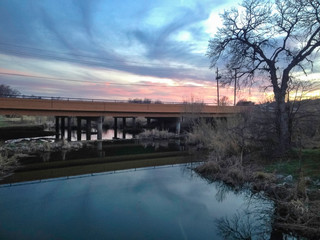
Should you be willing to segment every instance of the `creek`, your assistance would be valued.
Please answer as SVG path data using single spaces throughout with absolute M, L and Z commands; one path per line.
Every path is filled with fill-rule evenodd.
M 22 165 L 15 173 L 0 182 L 0 239 L 218 239 L 224 239 L 227 224 L 245 236 L 250 233 L 251 239 L 269 239 L 272 232 L 270 216 L 273 207 L 271 202 L 246 190 L 236 191 L 219 182 L 211 183 L 197 175 L 192 169 L 200 163 L 203 159 L 200 153 L 190 154 L 180 143 L 168 141 L 157 143 L 142 144 L 132 140 L 118 144 L 103 141 L 101 147 L 97 142 L 93 142 L 82 149 L 65 153 L 55 152 L 46 157 L 41 153 L 21 159 Z

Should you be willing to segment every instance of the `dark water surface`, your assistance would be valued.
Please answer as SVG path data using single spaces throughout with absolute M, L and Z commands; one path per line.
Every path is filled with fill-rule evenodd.
M 218 201 L 217 196 L 219 189 L 200 178 L 184 165 L 178 165 L 171 167 L 147 168 L 134 171 L 126 171 L 68 179 L 55 179 L 51 181 L 12 186 L 0 188 L 0 204 L 1 208 L 0 223 L 0 239 L 221 239 L 218 235 L 215 223 L 215 219 L 232 215 L 248 206 L 243 194 L 237 195 L 229 192 L 223 201 Z
M 191 168 L 198 163 L 188 163 L 187 156 L 180 155 L 175 157 L 144 159 L 144 166 L 140 165 L 142 160 L 105 163 L 96 165 L 115 166 L 112 170 L 96 170 L 90 165 L 80 166 L 88 172 L 81 175 L 77 174 L 69 175 L 70 169 L 64 168 L 37 170 L 50 172 L 66 171 L 66 173 L 58 178 L 45 178 L 41 180 L 29 181 L 20 180 L 13 184 L 0 184 L 0 239 L 218 239 L 223 239 L 219 234 L 217 220 L 225 217 L 232 218 L 236 215 L 246 211 L 254 210 L 257 206 L 260 210 L 266 207 L 265 203 L 248 198 L 248 192 L 235 193 L 223 185 L 216 183 L 209 183 L 197 175 Z M 255 223 L 262 229 L 262 223 Z M 35 176 L 36 171 L 28 171 Z M 155 164 L 160 160 L 163 164 Z M 74 165 L 71 169 L 78 167 Z M 258 237 L 254 239 L 262 239 Z

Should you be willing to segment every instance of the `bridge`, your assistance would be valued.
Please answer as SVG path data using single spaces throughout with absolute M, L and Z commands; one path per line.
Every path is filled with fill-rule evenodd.
M 183 118 L 192 115 L 200 117 L 227 117 L 246 110 L 248 107 L 240 106 L 215 106 L 198 103 L 131 103 L 126 101 L 70 98 L 42 97 L 30 96 L 17 96 L 13 97 L 4 97 L 0 98 L 0 114 L 5 115 L 12 115 L 51 116 L 56 116 L 56 132 L 58 136 L 60 126 L 61 135 L 64 139 L 65 121 L 67 118 L 68 140 L 71 132 L 71 117 L 77 117 L 78 127 L 78 140 L 81 140 L 81 120 L 86 119 L 87 133 L 91 127 L 91 121 L 97 121 L 98 139 L 101 139 L 102 133 L 102 124 L 104 116 L 114 117 L 115 129 L 116 131 L 118 118 L 123 118 L 123 124 L 125 125 L 126 118 L 132 118 L 134 122 L 136 117 L 146 117 L 149 124 L 150 119 L 162 119 L 167 118 L 176 119 L 176 126 L 177 132 L 180 132 L 180 123 Z M 86 139 L 90 139 L 89 132 Z

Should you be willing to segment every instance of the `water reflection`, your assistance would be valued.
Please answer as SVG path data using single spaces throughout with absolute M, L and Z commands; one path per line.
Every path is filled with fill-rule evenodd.
M 84 175 L 76 178 L 58 179 L 53 179 L 43 182 L 28 184 L 29 183 L 0 188 L 0 205 L 2 209 L 0 217 L 1 226 L 0 235 L 5 239 L 215 239 L 220 240 L 224 239 L 216 225 L 214 219 L 230 217 L 244 209 L 252 211 L 252 205 L 247 202 L 246 194 L 227 192 L 228 196 L 221 201 L 216 200 L 218 189 L 201 178 L 191 170 L 192 164 L 178 165 L 126 170 L 126 171 L 109 172 L 93 175 Z
M 217 189 L 215 199 L 219 202 L 228 201 L 229 195 L 233 194 L 242 196 L 246 200 L 242 208 L 237 210 L 234 214 L 227 216 L 216 218 L 215 222 L 218 234 L 224 239 L 233 240 L 289 240 L 306 239 L 304 238 L 297 237 L 293 233 L 283 232 L 278 229 L 275 225 L 275 216 L 277 213 L 277 209 L 274 202 L 264 197 L 262 193 L 252 193 L 247 187 L 247 190 L 238 190 L 231 187 L 220 182 L 215 182 L 213 183 Z
M 119 129 L 118 128 L 117 133 L 116 135 L 113 129 L 106 129 L 108 130 L 103 130 L 102 135 L 102 139 L 105 140 L 111 140 L 115 138 L 113 137 L 119 138 L 119 137 L 123 139 L 131 139 L 135 137 L 131 134 L 123 131 Z M 71 133 L 71 141 L 77 141 L 77 132 L 76 130 L 72 130 Z M 86 136 L 87 137 L 85 132 L 82 132 L 81 134 L 81 138 L 82 140 L 86 140 Z M 97 135 L 96 133 L 91 135 L 91 140 L 97 140 Z M 69 136 L 68 135 L 68 133 L 66 129 L 65 131 L 65 137 Z
M 272 222 L 273 207 L 273 202 L 265 198 L 260 194 L 253 194 L 251 191 L 247 190 L 236 191 L 229 186 L 222 183 L 216 183 L 215 185 L 217 188 L 216 199 L 219 203 L 225 201 L 230 193 L 238 195 L 242 195 L 246 200 L 246 202 L 243 207 L 230 216 L 226 216 L 216 219 L 216 226 L 218 230 L 219 235 L 224 239 L 237 240 L 269 240 L 272 232 L 271 222 Z
M 40 155 L 43 160 L 43 162 L 49 162 L 51 154 L 50 152 L 44 152 L 40 154 Z
M 241 240 L 269 240 L 271 231 L 270 224 L 270 215 L 266 218 L 262 218 L 260 215 L 255 212 L 250 211 L 246 210 L 242 210 L 241 212 L 237 212 L 231 217 L 225 217 L 221 218 L 216 221 L 217 227 L 219 233 L 224 239 Z

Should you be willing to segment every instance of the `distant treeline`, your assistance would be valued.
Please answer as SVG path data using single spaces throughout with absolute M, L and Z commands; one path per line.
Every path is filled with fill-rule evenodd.
M 128 102 L 131 103 L 147 104 L 153 103 L 158 104 L 162 104 L 163 102 L 159 100 L 154 101 L 154 102 L 150 99 L 146 98 L 142 99 L 134 98 L 136 99 L 129 99 Z

